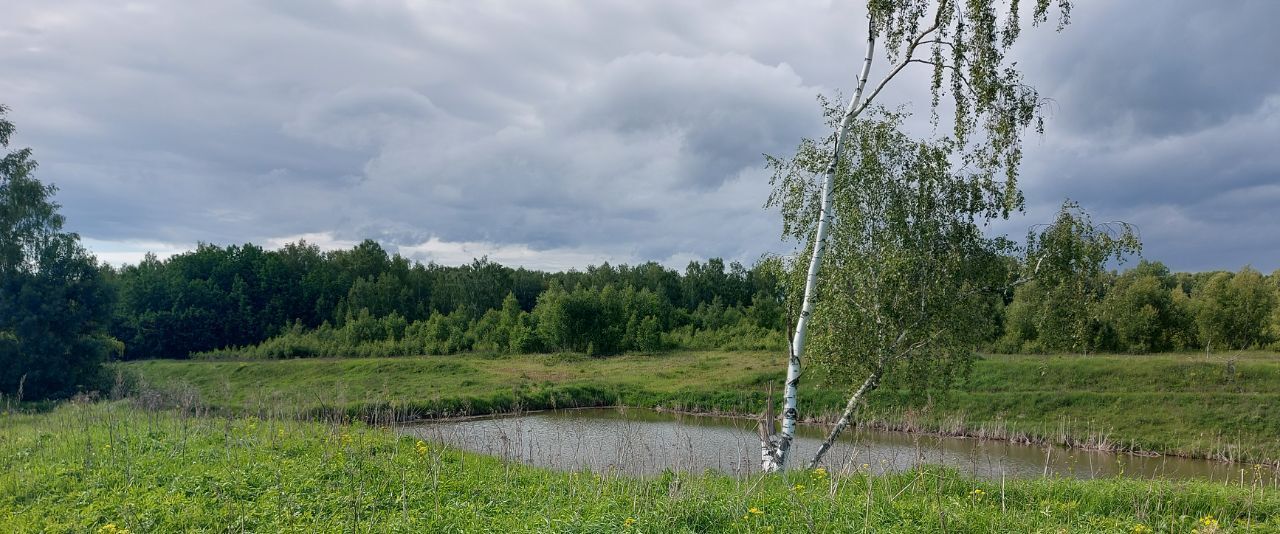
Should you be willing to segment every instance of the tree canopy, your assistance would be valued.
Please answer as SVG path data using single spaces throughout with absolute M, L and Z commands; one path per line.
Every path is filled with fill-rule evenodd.
M 835 284 L 841 294 L 854 295 L 864 290 L 862 284 L 876 284 L 882 272 L 859 268 L 857 262 L 876 263 L 879 243 L 901 242 L 896 252 L 928 254 L 941 243 L 911 233 L 938 223 L 943 227 L 926 231 L 954 246 L 965 232 L 952 224 L 1003 217 L 1022 207 L 1023 199 L 1017 183 L 1024 131 L 1030 127 L 1042 132 L 1040 97 L 1005 56 L 1020 35 L 1023 16 L 1018 3 L 992 0 L 868 0 L 866 46 L 855 91 L 845 107 L 826 107 L 835 131 L 828 141 L 803 140 L 794 158 L 768 158 L 775 170 L 774 191 L 768 203 L 782 208 L 784 235 L 808 244 L 809 262 L 785 379 L 782 432 L 774 437 L 771 430 L 762 431 L 762 468 L 777 471 L 785 465 L 798 417 L 798 387 L 806 336 L 820 300 L 837 309 L 841 302 L 822 292 Z M 913 144 L 901 133 L 900 117 L 877 110 L 876 97 L 905 69 L 914 64 L 931 67 L 929 110 L 936 130 L 942 98 L 947 95 L 954 110 L 949 133 L 931 142 Z M 911 337 L 908 329 L 841 350 L 871 349 L 871 369 L 829 437 L 827 444 L 841 431 L 863 394 L 877 385 L 885 356 L 900 351 L 898 335 Z M 889 117 L 894 142 L 867 144 L 865 135 L 886 122 L 863 114 L 868 111 Z M 878 40 L 883 41 L 889 69 L 877 83 L 867 86 Z M 830 265 L 823 260 L 829 234 L 853 234 L 853 239 L 832 238 L 830 255 L 864 259 Z M 1033 25 L 1047 21 L 1053 1 L 1037 0 L 1030 10 Z M 841 187 L 863 187 L 869 195 L 839 203 Z M 885 326 L 864 304 L 853 304 L 852 315 Z M 1070 1 L 1059 0 L 1059 29 L 1069 21 Z M 950 176 L 953 163 L 963 170 L 963 175 L 938 181 L 924 176 Z M 916 197 L 891 182 L 900 179 L 913 184 Z M 919 152 L 923 157 L 902 161 L 900 155 Z M 931 281 L 949 275 L 930 270 Z M 938 215 L 939 206 L 955 211 L 949 215 Z M 941 363 L 953 359 L 935 350 Z M 885 154 L 864 154 L 864 150 L 884 150 Z M 942 307 L 959 307 L 959 302 L 945 302 Z M 850 180 L 841 176 L 866 176 L 863 180 Z M 817 175 L 823 176 L 820 185 L 811 183 Z M 846 343 L 867 333 L 849 336 Z M 832 274 L 827 267 L 844 270 Z
M 31 150 L 25 148 L 6 153 L 0 161 L 0 393 L 27 398 L 41 398 L 65 396 L 98 386 L 100 365 L 119 344 L 105 335 L 105 328 L 111 316 L 113 293 L 97 267 L 95 259 L 80 246 L 78 235 L 64 231 L 58 204 L 51 199 L 56 188 L 35 178 L 36 163 L 31 157 Z M 7 108 L 0 106 L 0 148 L 8 148 L 15 126 L 6 118 Z

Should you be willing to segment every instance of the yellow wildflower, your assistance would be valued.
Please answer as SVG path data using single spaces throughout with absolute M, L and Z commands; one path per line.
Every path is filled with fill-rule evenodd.
M 818 467 L 813 470 L 814 475 L 820 478 L 825 477 L 828 475 L 827 471 L 822 467 Z
M 415 445 L 415 450 L 419 456 L 425 456 L 428 451 L 428 446 L 422 441 L 418 441 Z
M 802 484 L 795 484 L 792 489 L 795 491 L 801 491 L 805 489 L 805 486 Z
M 1207 515 L 1199 519 L 1199 523 L 1203 526 L 1208 528 L 1215 529 L 1219 526 L 1219 522 L 1211 515 Z
M 1153 532 L 1151 528 L 1141 523 L 1139 523 L 1134 525 L 1130 532 L 1133 534 L 1150 534 Z
M 624 523 L 624 527 L 628 528 L 633 526 L 638 522 L 633 518 L 629 517 L 625 519 Z
M 985 491 L 979 488 L 980 489 L 975 489 L 970 492 L 969 494 L 978 498 L 982 497 L 986 494 Z
M 762 510 L 756 507 L 752 507 L 747 511 L 751 514 L 756 515 L 763 515 L 764 513 Z

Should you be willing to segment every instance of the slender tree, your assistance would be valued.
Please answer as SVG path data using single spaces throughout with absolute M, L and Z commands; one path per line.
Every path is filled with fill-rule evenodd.
M 1022 83 L 1021 74 L 1006 61 L 1006 53 L 1020 35 L 1022 15 L 1019 1 L 1001 2 L 993 0 L 869 0 L 866 48 L 854 92 L 834 121 L 835 131 L 827 142 L 804 141 L 796 157 L 788 161 L 769 158 L 775 169 L 775 191 L 769 202 L 784 211 L 784 234 L 808 243 L 809 259 L 800 311 L 790 346 L 780 435 L 772 433 L 772 425 L 762 433 L 762 468 L 768 471 L 780 470 L 786 463 L 799 414 L 797 395 L 805 344 L 819 293 L 819 274 L 835 214 L 833 202 L 839 172 L 849 172 L 850 132 L 883 91 L 910 65 L 930 68 L 931 111 L 936 125 L 939 121 L 937 110 L 945 94 L 954 108 L 949 152 L 967 167 L 976 170 L 976 180 L 1002 187 L 999 201 L 989 205 L 983 216 L 1005 215 L 1021 206 L 1022 199 L 1016 183 L 1023 131 L 1031 125 L 1040 130 L 1040 100 L 1035 90 Z M 883 42 L 889 69 L 876 84 L 868 86 L 877 42 Z M 1032 24 L 1046 22 L 1054 1 L 1035 0 L 1030 10 Z M 1058 0 L 1059 29 L 1069 21 L 1070 1 Z M 820 185 L 814 187 L 814 175 L 821 176 Z

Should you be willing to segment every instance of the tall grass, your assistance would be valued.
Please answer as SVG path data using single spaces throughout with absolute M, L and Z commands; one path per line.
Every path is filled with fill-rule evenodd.
M 630 477 L 614 473 L 564 472 L 527 467 L 397 435 L 394 429 L 338 419 L 304 421 L 275 416 L 214 417 L 176 397 L 158 394 L 148 399 L 66 404 L 46 414 L 0 413 L 0 527 L 13 532 L 330 531 L 377 532 L 1102 532 L 1277 531 L 1280 527 L 1280 489 L 1260 472 L 1235 483 L 1048 479 L 979 481 L 930 465 L 899 474 L 871 475 L 857 466 L 838 472 L 806 471 L 780 476 L 733 477 L 714 473 L 667 472 L 655 477 Z M 146 409 L 163 403 L 179 408 Z

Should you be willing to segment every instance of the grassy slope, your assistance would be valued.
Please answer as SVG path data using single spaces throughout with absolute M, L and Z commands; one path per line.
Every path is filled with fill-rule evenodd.
M 835 476 L 812 472 L 738 480 L 722 476 L 670 474 L 650 479 L 551 471 L 502 463 L 495 459 L 417 443 L 379 427 L 276 420 L 181 417 L 171 412 L 145 412 L 120 402 L 84 405 L 68 404 L 41 415 L 0 414 L 0 530 L 7 532 L 112 532 L 106 525 L 135 532 L 216 531 L 300 532 L 509 532 L 513 531 L 638 532 L 852 532 L 1129 532 L 1140 524 L 1157 532 L 1213 532 L 1204 523 L 1232 531 L 1280 531 L 1280 491 L 1268 473 L 1240 485 L 1121 480 L 1082 481 L 1051 479 L 999 482 L 971 481 L 935 467 L 871 479 L 855 472 Z
M 1211 355 L 991 356 L 979 362 L 970 378 L 953 391 L 930 399 L 916 398 L 895 390 L 890 382 L 872 398 L 873 417 L 887 427 L 1016 439 L 1028 439 L 1251 461 L 1276 461 L 1280 454 L 1280 356 L 1271 353 L 1236 353 Z M 619 403 L 692 410 L 752 413 L 762 409 L 764 383 L 781 381 L 782 363 L 777 355 L 768 353 L 683 352 L 663 355 L 632 355 L 603 359 L 544 356 L 488 357 L 473 355 L 389 359 L 334 359 L 249 362 L 146 361 L 120 365 L 126 374 L 141 376 L 150 385 L 186 384 L 198 391 L 202 401 L 218 408 L 269 412 L 275 406 L 335 407 L 352 414 L 371 415 L 394 404 L 397 411 L 426 416 Z M 808 414 L 831 414 L 844 405 L 844 390 L 836 387 L 816 387 L 808 380 L 801 402 Z

